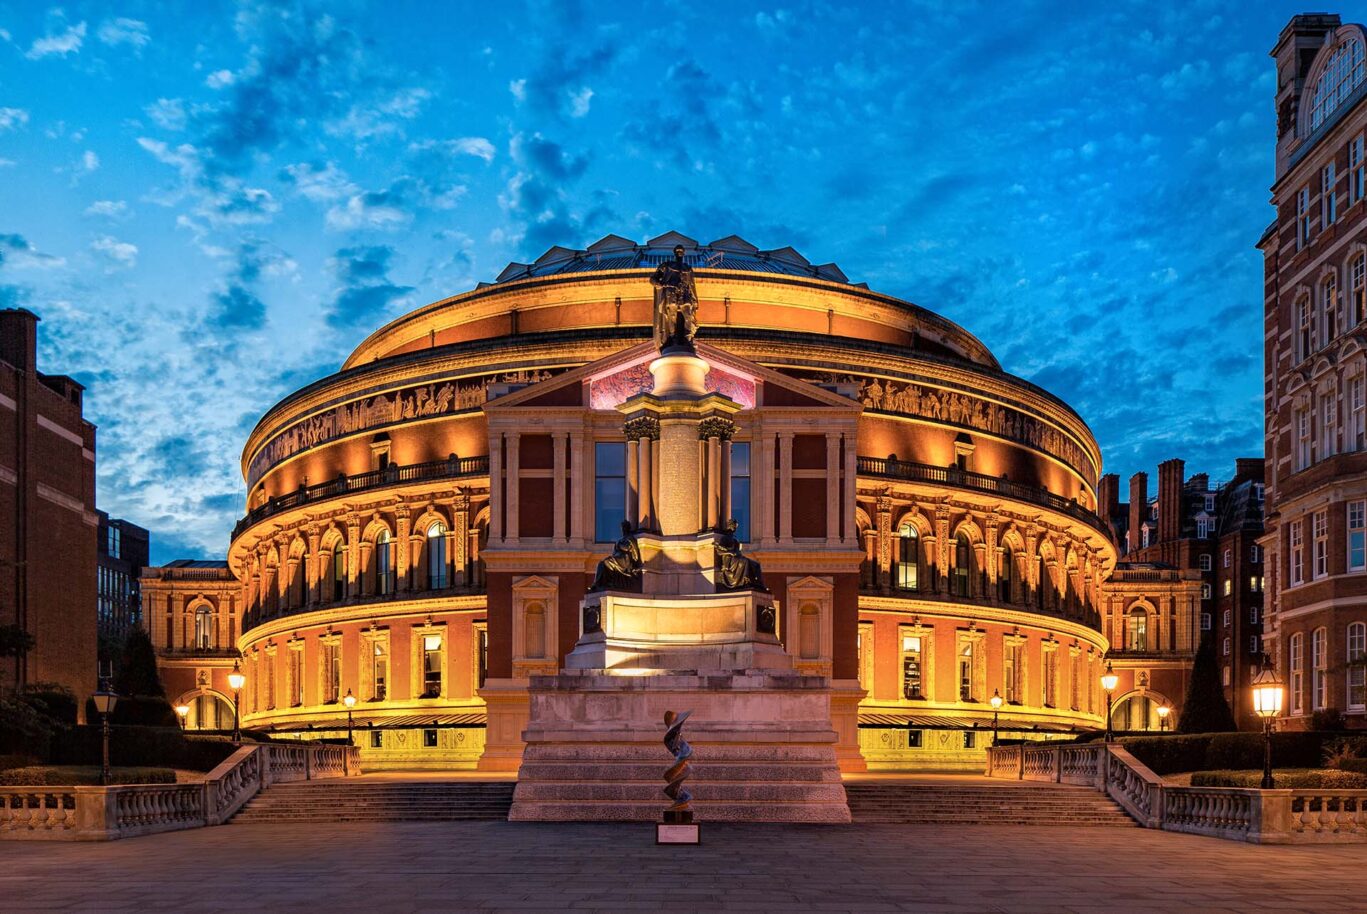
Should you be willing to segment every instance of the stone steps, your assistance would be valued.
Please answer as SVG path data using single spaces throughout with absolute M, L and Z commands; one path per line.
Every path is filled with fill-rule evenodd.
M 274 785 L 253 798 L 233 819 L 234 823 L 290 822 L 295 823 L 491 820 L 506 820 L 515 785 L 512 781 L 493 782 L 438 781 L 424 782 L 369 782 L 328 781 Z
M 854 823 L 867 823 L 1103 827 L 1137 827 L 1136 823 L 1112 800 L 1088 788 L 1039 786 L 1028 787 L 910 784 L 849 784 L 846 791 Z

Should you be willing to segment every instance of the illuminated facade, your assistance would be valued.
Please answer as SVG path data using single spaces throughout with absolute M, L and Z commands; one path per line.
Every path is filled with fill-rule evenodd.
M 1002 733 L 1046 734 L 1101 726 L 1105 703 L 1098 684 L 1108 646 L 1100 615 L 1118 551 L 1096 509 L 1101 456 L 1087 425 L 1062 401 L 1011 374 L 967 331 L 928 311 L 849 281 L 835 265 L 813 265 L 790 248 L 762 252 L 735 236 L 705 245 L 671 232 L 643 245 L 611 235 L 583 251 L 554 247 L 533 264 L 511 264 L 495 282 L 416 310 L 377 330 L 332 374 L 286 398 L 260 419 L 243 452 L 249 514 L 234 529 L 227 562 L 239 585 L 244 726 L 317 733 L 345 728 L 345 693 L 358 697 L 354 718 L 367 765 L 518 767 L 527 717 L 528 676 L 557 671 L 581 634 L 580 601 L 625 518 L 668 487 L 700 484 L 668 473 L 650 428 L 624 419 L 616 407 L 651 387 L 653 269 L 679 243 L 698 280 L 698 355 L 708 363 L 707 385 L 739 406 L 728 427 L 699 442 L 701 464 L 728 459 L 729 489 L 711 511 L 734 517 L 779 606 L 779 633 L 798 668 L 831 678 L 839 760 L 845 769 L 977 765 L 991 736 L 991 696 L 1002 696 Z M 1149 585 L 1149 593 L 1192 589 L 1175 581 Z

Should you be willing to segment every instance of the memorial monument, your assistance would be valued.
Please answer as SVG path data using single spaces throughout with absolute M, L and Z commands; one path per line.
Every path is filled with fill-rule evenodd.
M 670 708 L 690 707 L 692 811 L 699 821 L 850 822 L 850 816 L 836 758 L 829 678 L 798 673 L 776 632 L 777 610 L 758 562 L 744 554 L 729 510 L 730 442 L 742 405 L 704 385 L 710 366 L 695 350 L 697 294 L 680 246 L 653 274 L 655 339 L 660 355 L 648 364 L 654 387 L 621 403 L 631 486 L 621 537 L 599 567 L 581 605 L 581 636 L 557 675 L 531 676 L 524 751 L 510 820 L 658 820 L 661 717 Z

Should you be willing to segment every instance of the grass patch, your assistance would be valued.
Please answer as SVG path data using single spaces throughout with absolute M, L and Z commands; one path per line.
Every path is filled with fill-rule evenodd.
M 1275 789 L 1367 789 L 1367 774 L 1329 769 L 1286 769 L 1273 771 Z M 1215 770 L 1192 772 L 1190 780 L 1191 787 L 1261 787 L 1262 770 Z
M 31 766 L 0 771 L 0 786 L 90 786 L 99 784 L 101 770 L 99 766 Z M 168 768 L 140 767 L 116 767 L 111 769 L 111 784 L 173 784 L 177 782 L 176 772 Z

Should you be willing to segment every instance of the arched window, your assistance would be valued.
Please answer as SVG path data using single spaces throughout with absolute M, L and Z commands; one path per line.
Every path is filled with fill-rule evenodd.
M 207 650 L 213 648 L 213 623 L 211 609 L 207 606 L 200 606 L 195 613 L 195 648 L 202 650 Z
M 999 602 L 1008 603 L 1012 600 L 1015 570 L 1015 563 L 1013 550 L 1007 545 L 1001 552 L 998 574 Z
M 897 540 L 896 585 L 898 589 L 914 591 L 919 590 L 919 535 L 914 525 L 907 523 L 901 526 Z
M 1132 651 L 1148 651 L 1148 614 L 1143 608 L 1137 607 L 1130 611 L 1127 638 L 1127 648 Z
M 1321 710 L 1327 707 L 1327 631 L 1323 626 L 1313 631 L 1311 644 L 1312 688 L 1312 710 Z
M 953 592 L 958 596 L 967 598 L 970 594 L 970 577 L 972 569 L 972 545 L 966 533 L 961 532 L 955 536 L 955 557 L 953 571 Z
M 1337 278 L 1335 273 L 1329 273 L 1322 281 L 1320 287 L 1319 326 L 1318 344 L 1320 348 L 1326 346 L 1338 336 L 1338 309 Z
M 1290 710 L 1292 714 L 1302 714 L 1304 710 L 1305 687 L 1304 670 L 1304 634 L 1299 632 L 1292 635 L 1289 642 L 1289 651 L 1288 665 L 1290 672 Z
M 380 595 L 387 595 L 394 592 L 394 588 L 391 535 L 388 530 L 382 530 L 375 538 L 375 555 L 376 593 Z
M 1303 294 L 1296 302 L 1295 306 L 1296 332 L 1295 356 L 1298 363 L 1309 358 L 1313 351 L 1313 309 L 1311 299 L 1308 294 Z
M 428 588 L 432 590 L 445 589 L 448 585 L 447 528 L 439 521 L 430 525 L 427 530 L 427 552 Z
M 1316 81 L 1311 96 L 1310 130 L 1316 130 L 1342 104 L 1348 99 L 1354 89 L 1364 81 L 1364 49 L 1362 43 L 1355 38 L 1350 38 L 1339 45 L 1334 51 Z
M 1359 254 L 1350 261 L 1349 269 L 1350 293 L 1349 299 L 1350 303 L 1348 322 L 1352 327 L 1367 319 L 1367 255 Z
M 333 546 L 331 565 L 332 601 L 337 602 L 344 600 L 346 595 L 346 581 L 347 571 L 346 552 L 344 543 L 340 540 Z
M 1361 710 L 1367 707 L 1367 622 L 1354 622 L 1347 627 L 1347 709 L 1352 710 Z

